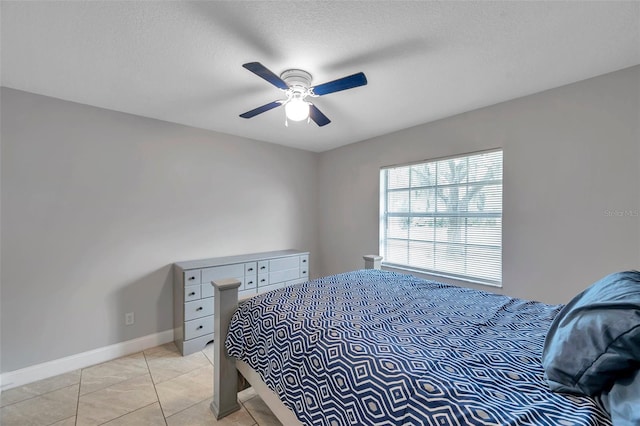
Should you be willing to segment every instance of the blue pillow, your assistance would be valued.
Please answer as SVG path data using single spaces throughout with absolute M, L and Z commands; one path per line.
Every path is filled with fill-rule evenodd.
M 543 349 L 542 362 L 545 372 L 545 377 L 552 391 L 594 396 L 610 388 L 615 380 L 626 375 L 640 367 L 640 271 L 627 271 L 608 275 L 577 296 L 559 312 L 550 326 Z
M 637 370 L 635 373 L 617 380 L 610 390 L 604 391 L 601 395 L 601 399 L 605 407 L 611 416 L 612 423 L 617 426 L 636 426 L 640 425 L 640 395 L 640 370 Z

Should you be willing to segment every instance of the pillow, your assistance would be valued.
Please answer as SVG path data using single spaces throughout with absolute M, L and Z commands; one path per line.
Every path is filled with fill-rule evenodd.
M 612 423 L 617 426 L 635 426 L 640 425 L 640 410 L 637 409 L 640 407 L 640 369 L 634 373 L 615 381 L 611 389 L 603 392 L 601 396 L 601 401 L 611 416 Z
M 640 271 L 627 271 L 611 274 L 601 279 L 576 297 L 560 311 L 553 321 L 546 337 L 542 355 L 542 362 L 545 372 L 545 377 L 552 391 L 594 396 L 611 387 L 615 380 L 628 374 L 640 366 Z

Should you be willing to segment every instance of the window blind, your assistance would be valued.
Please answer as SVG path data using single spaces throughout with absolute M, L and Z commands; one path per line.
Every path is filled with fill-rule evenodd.
M 495 285 L 501 285 L 502 257 L 502 180 L 503 158 L 502 149 L 419 163 L 383 168 L 380 172 L 381 185 L 380 208 L 380 252 L 388 265 L 402 267 Z

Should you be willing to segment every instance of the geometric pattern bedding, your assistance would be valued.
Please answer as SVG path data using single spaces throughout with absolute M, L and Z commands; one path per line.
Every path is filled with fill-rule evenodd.
M 225 344 L 229 354 L 248 363 L 305 425 L 512 425 L 556 426 L 583 425 L 603 426 L 611 424 L 608 415 L 595 399 L 552 393 L 543 378 L 541 355 L 545 333 L 562 305 L 549 305 L 420 279 L 409 275 L 377 270 L 362 270 L 327 277 L 258 295 L 241 305 L 234 315 Z

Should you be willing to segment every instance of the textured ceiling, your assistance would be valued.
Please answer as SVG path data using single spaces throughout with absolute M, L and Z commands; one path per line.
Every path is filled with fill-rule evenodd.
M 3 86 L 101 107 L 314 151 L 322 151 L 627 67 L 640 63 L 640 2 L 558 2 L 439 2 L 357 1 L 291 2 L 63 1 L 1 1 L 1 74 Z M 333 122 L 322 128 L 307 122 L 284 125 L 284 108 L 278 108 L 248 120 L 238 114 L 283 97 L 280 91 L 240 66 L 251 61 L 259 61 L 277 74 L 289 68 L 303 68 L 312 74 L 315 85 L 361 71 L 367 75 L 369 85 L 316 98 L 314 102 Z

